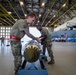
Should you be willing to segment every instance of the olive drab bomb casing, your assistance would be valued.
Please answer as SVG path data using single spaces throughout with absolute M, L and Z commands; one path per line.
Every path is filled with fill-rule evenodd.
M 37 61 L 39 58 L 40 54 L 39 47 L 38 49 L 37 45 L 31 45 L 27 47 L 24 52 L 24 56 L 25 60 L 31 63 Z

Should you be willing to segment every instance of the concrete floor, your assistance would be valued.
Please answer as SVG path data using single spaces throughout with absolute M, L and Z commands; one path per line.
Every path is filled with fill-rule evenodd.
M 52 49 L 54 54 L 55 60 L 55 64 L 53 65 L 48 65 L 45 61 L 44 63 L 48 71 L 48 74 L 51 75 L 76 75 L 76 43 L 66 42 L 60 43 L 62 42 L 53 42 L 53 44 Z M 1 47 L 0 45 L 0 75 L 14 75 L 14 69 L 13 71 L 14 67 L 13 62 L 13 58 L 12 53 L 10 49 L 10 46 L 6 47 L 8 46 L 3 46 Z

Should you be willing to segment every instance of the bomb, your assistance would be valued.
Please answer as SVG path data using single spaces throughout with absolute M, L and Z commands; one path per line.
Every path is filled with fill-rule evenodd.
M 32 63 L 38 60 L 40 55 L 40 53 L 39 49 L 37 45 L 30 45 L 25 49 L 24 54 L 24 56 L 25 60 L 31 63 Z

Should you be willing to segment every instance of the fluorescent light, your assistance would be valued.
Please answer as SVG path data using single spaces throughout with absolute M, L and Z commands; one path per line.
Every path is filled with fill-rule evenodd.
M 50 22 L 51 21 L 47 22 L 50 23 Z
M 46 4 L 43 2 L 42 5 L 43 6 Z
M 17 21 L 17 19 L 14 20 Z
M 39 17 L 41 17 L 41 14 L 39 14 Z
M 62 7 L 65 7 L 67 5 L 65 4 L 64 3 Z
M 54 24 L 55 27 L 59 25 L 58 24 Z
M 55 17 L 57 15 L 52 16 Z
M 21 0 L 20 3 L 21 6 L 24 5 L 24 4 Z
M 27 15 L 28 14 L 24 14 L 26 18 Z
M 8 14 L 11 14 L 11 12 L 8 12 Z

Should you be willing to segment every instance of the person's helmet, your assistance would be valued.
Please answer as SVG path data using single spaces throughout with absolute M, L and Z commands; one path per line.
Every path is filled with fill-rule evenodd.
M 24 56 L 25 60 L 31 63 L 37 61 L 40 55 L 40 51 L 39 51 L 38 47 L 34 46 L 36 45 L 32 45 L 28 47 L 27 47 L 24 52 Z

